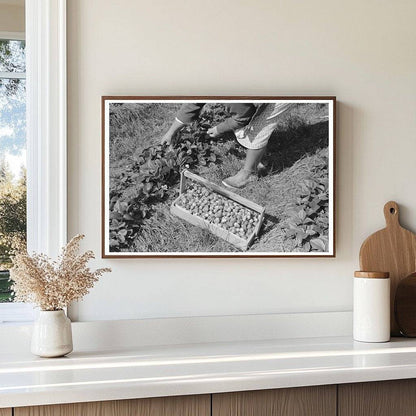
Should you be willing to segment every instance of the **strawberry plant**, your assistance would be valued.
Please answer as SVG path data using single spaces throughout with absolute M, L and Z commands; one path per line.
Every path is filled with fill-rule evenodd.
M 175 192 L 174 186 L 179 182 L 181 171 L 186 168 L 195 168 L 199 166 L 207 166 L 220 161 L 219 155 L 214 152 L 211 146 L 212 142 L 206 133 L 207 127 L 219 122 L 225 115 L 225 111 L 218 107 L 219 111 L 214 110 L 205 112 L 199 121 L 185 127 L 180 133 L 180 137 L 173 146 L 163 145 L 152 146 L 143 150 L 127 168 L 117 176 L 111 177 L 113 185 L 110 192 L 110 251 L 119 251 L 129 247 L 144 220 L 152 214 L 154 204 L 164 201 Z
M 299 248 L 306 252 L 313 251 L 323 252 L 328 250 L 328 223 L 329 185 L 327 172 L 328 160 L 326 155 L 319 155 L 316 159 L 312 168 L 314 172 L 320 175 L 317 177 L 312 177 L 305 179 L 298 185 L 296 201 L 289 209 L 289 217 L 286 222 L 285 227 L 286 237 L 294 241 L 295 248 Z

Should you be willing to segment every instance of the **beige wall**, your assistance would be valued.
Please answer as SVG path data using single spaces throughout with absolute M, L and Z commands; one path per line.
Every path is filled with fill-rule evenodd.
M 0 32 L 25 32 L 25 14 L 24 7 L 8 5 L 4 4 L 0 4 Z
M 358 251 L 363 238 L 384 225 L 382 206 L 392 198 L 402 205 L 403 224 L 416 230 L 416 197 L 414 160 L 416 152 L 416 47 L 416 1 L 354 0 L 343 2 L 331 0 L 264 1 L 244 0 L 171 0 L 138 1 L 128 0 L 68 0 L 69 156 L 69 234 L 86 233 L 86 246 L 100 254 L 100 95 L 225 95 L 230 94 L 293 95 L 336 95 L 338 99 L 337 259 L 175 259 L 97 260 L 96 264 L 112 266 L 113 273 L 105 277 L 79 307 L 79 320 L 198 315 L 351 310 L 351 277 L 358 264 Z

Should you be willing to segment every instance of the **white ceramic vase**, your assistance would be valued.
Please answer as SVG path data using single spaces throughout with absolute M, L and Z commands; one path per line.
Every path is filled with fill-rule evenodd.
M 48 358 L 64 356 L 73 350 L 71 322 L 62 309 L 57 311 L 40 311 L 39 318 L 35 321 L 33 329 L 31 348 L 32 353 L 39 356 Z

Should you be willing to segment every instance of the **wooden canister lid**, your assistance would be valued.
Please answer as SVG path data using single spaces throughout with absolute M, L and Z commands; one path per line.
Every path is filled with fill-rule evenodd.
M 354 276 L 354 277 L 359 278 L 375 278 L 384 279 L 389 278 L 389 272 L 368 271 L 367 271 L 355 271 Z

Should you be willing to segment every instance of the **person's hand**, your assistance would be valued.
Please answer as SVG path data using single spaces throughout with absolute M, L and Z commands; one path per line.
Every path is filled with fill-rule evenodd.
M 219 134 L 218 130 L 216 126 L 214 127 L 213 127 L 207 130 L 207 132 L 208 136 L 212 138 L 216 138 L 220 136 L 220 132 Z
M 173 134 L 169 131 L 162 137 L 161 142 L 161 144 L 164 144 L 171 145 L 172 140 L 173 136 Z

